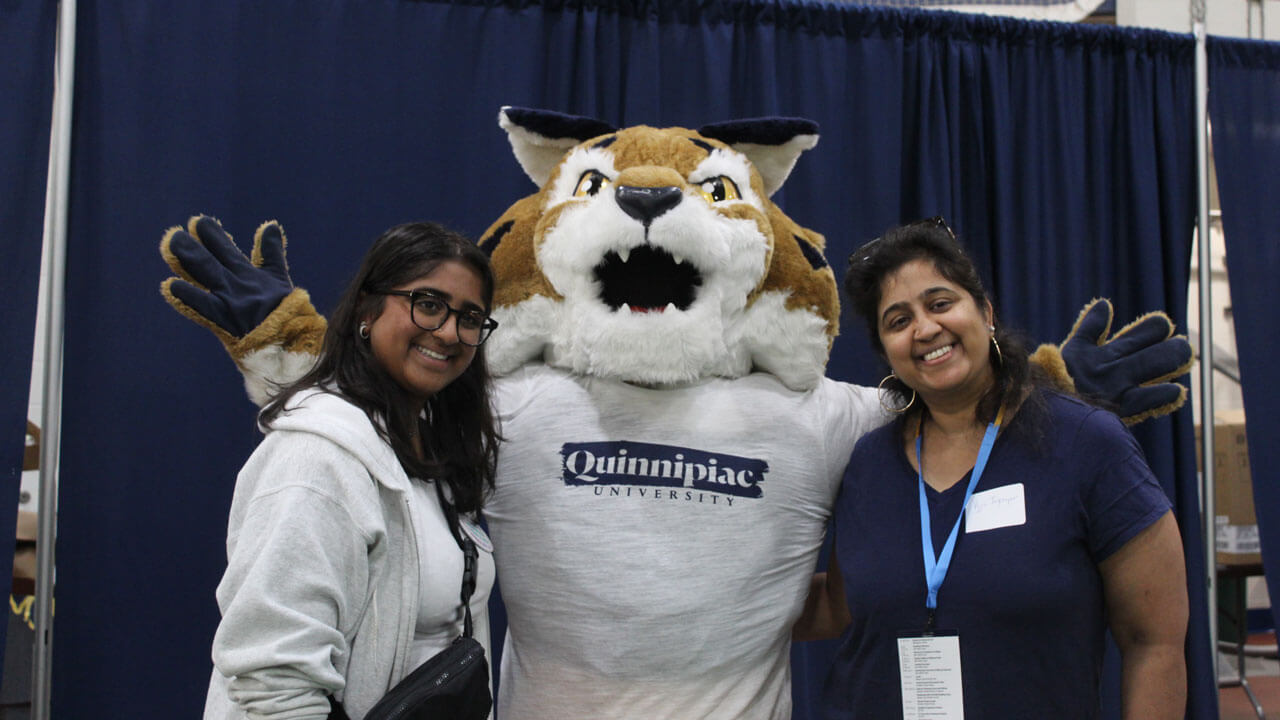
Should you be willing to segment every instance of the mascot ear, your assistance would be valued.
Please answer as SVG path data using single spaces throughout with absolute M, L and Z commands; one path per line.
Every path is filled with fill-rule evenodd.
M 499 124 L 507 133 L 516 158 L 528 176 L 540 187 L 547 181 L 567 150 L 584 141 L 597 136 L 614 132 L 616 128 L 596 119 L 567 115 L 551 111 L 505 106 L 501 110 L 498 120 Z
M 704 137 L 721 141 L 747 156 L 760 174 L 763 181 L 766 194 L 771 197 L 785 182 L 801 152 L 813 148 L 818 142 L 818 125 L 814 122 L 799 118 L 772 117 L 731 121 L 707 125 L 697 130 Z

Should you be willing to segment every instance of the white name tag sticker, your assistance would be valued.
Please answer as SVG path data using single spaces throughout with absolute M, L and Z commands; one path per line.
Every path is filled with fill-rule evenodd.
M 1026 510 L 1023 484 L 1017 483 L 973 494 L 965 511 L 966 523 L 966 533 L 974 533 L 997 528 L 1021 525 L 1026 524 Z
M 903 715 L 903 720 L 964 720 L 962 682 L 958 635 L 945 636 L 909 637 L 898 638 L 898 643 Z

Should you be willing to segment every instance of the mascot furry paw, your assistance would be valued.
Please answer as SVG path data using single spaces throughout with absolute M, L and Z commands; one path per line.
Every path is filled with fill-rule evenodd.
M 770 201 L 802 152 L 817 143 L 817 128 L 808 121 L 770 118 L 689 129 L 636 127 L 617 130 L 594 120 L 506 107 L 499 117 L 520 163 L 541 189 L 514 204 L 485 234 L 480 245 L 491 255 L 498 283 L 494 314 L 502 325 L 485 349 L 497 375 L 497 403 L 504 437 L 495 493 L 486 510 L 509 620 L 498 705 L 503 716 L 523 719 L 688 717 L 737 719 L 790 717 L 789 630 L 801 611 L 840 479 L 856 438 L 887 421 L 875 390 L 832 381 L 823 374 L 838 315 L 837 290 L 820 235 L 797 225 Z M 220 336 L 254 387 L 297 377 L 284 347 L 315 349 L 324 325 L 309 306 L 291 305 L 280 277 L 228 250 L 216 221 L 196 219 L 189 231 L 170 234 L 174 270 L 204 286 L 165 293 L 171 304 Z M 1182 399 L 1179 386 L 1164 382 L 1190 363 L 1190 348 L 1163 323 L 1144 320 L 1108 341 L 1110 305 L 1089 307 L 1064 346 L 1041 348 L 1037 360 L 1086 392 L 1099 392 L 1134 417 L 1169 411 Z M 277 306 L 248 300 L 256 279 L 282 300 Z
M 312 364 L 320 348 L 326 324 L 311 305 L 307 291 L 292 286 L 285 258 L 286 239 L 282 229 L 274 220 L 262 224 L 255 233 L 251 259 L 244 256 L 215 218 L 200 216 L 191 218 L 186 228 L 172 227 L 165 233 L 160 246 L 161 255 L 178 276 L 163 281 L 160 292 L 177 311 L 213 332 L 244 373 L 248 396 L 258 405 L 265 404 L 272 394 L 263 378 L 292 378 L 301 376 Z
M 1082 310 L 1067 339 L 1059 346 L 1043 345 L 1030 358 L 1049 371 L 1064 389 L 1110 406 L 1128 426 L 1172 412 L 1185 404 L 1187 388 L 1171 380 L 1189 371 L 1194 357 L 1185 336 L 1174 336 L 1175 327 L 1170 318 L 1163 312 L 1146 313 L 1108 338 L 1114 313 L 1110 301 L 1101 298 L 1090 301 Z M 1068 364 L 1074 372 L 1066 372 Z

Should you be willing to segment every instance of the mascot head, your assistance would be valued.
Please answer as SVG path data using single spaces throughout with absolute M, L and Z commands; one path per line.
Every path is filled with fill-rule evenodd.
M 768 199 L 782 185 L 800 153 L 817 144 L 817 125 L 806 120 L 773 118 L 708 125 L 700 129 L 635 127 L 618 130 L 595 120 L 507 106 L 499 116 L 521 166 L 541 190 L 516 202 L 488 229 L 479 244 L 492 258 L 498 288 L 493 315 L 502 323 L 486 350 L 493 370 L 501 375 L 536 360 L 580 374 L 657 386 L 685 383 L 709 376 L 738 377 L 757 369 L 774 374 L 793 390 L 813 387 L 822 376 L 839 321 L 836 279 L 823 256 L 823 236 L 795 223 Z

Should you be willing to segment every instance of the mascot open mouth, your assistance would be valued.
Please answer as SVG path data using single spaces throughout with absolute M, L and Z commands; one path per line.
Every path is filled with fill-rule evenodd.
M 632 312 L 663 312 L 670 304 L 681 310 L 687 309 L 695 299 L 697 289 L 703 283 L 699 270 L 687 262 L 679 262 L 669 253 L 650 244 L 631 249 L 625 259 L 616 252 L 610 250 L 593 270 L 600 285 L 600 300 L 614 310 L 626 305 Z

